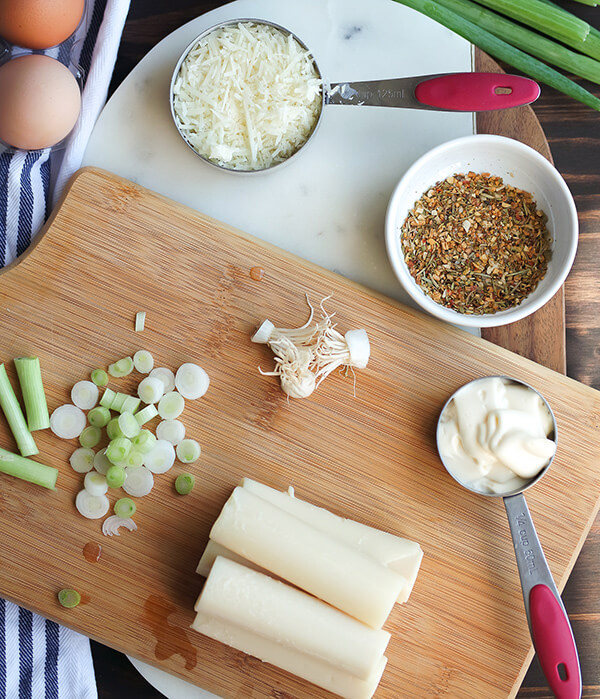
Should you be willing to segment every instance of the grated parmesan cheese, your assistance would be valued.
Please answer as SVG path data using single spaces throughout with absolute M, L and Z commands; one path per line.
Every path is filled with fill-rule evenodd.
M 270 25 L 254 22 L 240 22 L 218 28 L 200 40 L 191 50 L 183 62 L 174 86 L 174 110 L 180 130 L 189 143 L 199 154 L 218 165 L 237 170 L 262 170 L 289 158 L 306 142 L 316 125 L 321 110 L 322 83 L 311 55 L 293 36 Z

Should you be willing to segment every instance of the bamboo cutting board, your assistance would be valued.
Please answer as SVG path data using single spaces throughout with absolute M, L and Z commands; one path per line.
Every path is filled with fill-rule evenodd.
M 203 365 L 211 377 L 210 391 L 199 401 L 189 403 L 183 415 L 188 436 L 199 439 L 204 452 L 198 463 L 157 477 L 154 492 L 138 501 L 137 531 L 109 539 L 102 536 L 99 522 L 81 519 L 72 504 L 83 480 L 66 462 L 76 443 L 57 440 L 47 431 L 37 435 L 40 460 L 60 468 L 58 492 L 50 492 L 0 475 L 0 594 L 109 645 L 226 697 L 305 699 L 331 696 L 281 671 L 203 637 L 188 629 L 202 581 L 194 571 L 215 517 L 239 479 L 248 476 L 283 489 L 292 483 L 298 496 L 340 514 L 421 542 L 426 557 L 409 603 L 395 608 L 386 626 L 392 634 L 388 664 L 377 698 L 437 696 L 490 698 L 514 695 L 532 655 L 511 544 L 501 501 L 470 495 L 451 480 L 435 455 L 434 430 L 439 410 L 451 392 L 475 377 L 500 373 L 523 379 L 538 388 L 552 404 L 559 426 L 559 450 L 551 470 L 527 497 L 556 581 L 562 589 L 599 506 L 600 394 L 561 375 L 419 313 L 101 170 L 80 171 L 38 245 L 16 266 L 0 274 L 0 331 L 2 354 L 14 381 L 11 358 L 25 353 L 41 357 L 50 410 L 69 399 L 69 388 L 93 369 L 145 347 L 155 355 L 156 364 L 175 368 L 187 360 Z M 327 307 L 335 312 L 340 331 L 365 326 L 373 348 L 368 369 L 357 373 L 354 397 L 352 378 L 332 374 L 308 400 L 287 401 L 274 378 L 261 376 L 256 367 L 272 365 L 268 349 L 248 342 L 252 329 L 266 317 L 287 328 L 305 322 L 305 293 L 315 302 L 333 293 Z M 173 492 L 174 477 L 184 469 L 196 473 L 197 488 L 185 499 Z M 65 586 L 81 591 L 84 603 L 69 611 L 58 606 L 55 593 Z M 90 540 L 104 547 L 99 562 L 88 563 L 81 551 Z M 139 309 L 148 312 L 145 332 L 133 332 L 133 318 Z M 132 391 L 137 379 L 131 377 L 110 382 L 116 390 Z M 248 273 L 255 265 L 265 269 L 264 279 L 255 282 Z M 15 449 L 3 420 L 0 444 Z

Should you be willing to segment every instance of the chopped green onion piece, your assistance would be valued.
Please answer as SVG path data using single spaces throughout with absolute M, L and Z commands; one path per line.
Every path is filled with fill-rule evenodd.
M 15 366 L 19 380 L 27 417 L 27 424 L 30 432 L 37 430 L 49 428 L 50 424 L 49 414 L 42 381 L 39 358 L 35 357 L 19 357 L 14 360 Z
M 157 377 L 147 376 L 138 384 L 138 395 L 144 403 L 151 404 L 158 402 L 165 392 L 165 386 L 163 381 Z
M 141 401 L 138 397 L 132 396 L 127 396 L 123 404 L 120 413 L 126 412 L 135 413 L 138 409 Z
M 180 416 L 184 409 L 185 405 L 185 401 L 182 395 L 175 391 L 171 391 L 162 396 L 158 404 L 158 412 L 161 417 L 166 420 L 170 420 L 175 419 Z
M 145 455 L 144 452 L 134 448 L 132 448 L 124 463 L 124 468 L 140 468 L 143 464 Z
M 175 488 L 178 494 L 182 495 L 186 495 L 190 493 L 193 489 L 195 483 L 195 479 L 193 475 L 188 473 L 183 473 L 178 476 L 175 481 Z
M 176 454 L 178 459 L 183 463 L 192 463 L 198 460 L 201 454 L 201 449 L 200 445 L 196 440 L 190 439 L 184 439 L 176 446 Z
M 125 470 L 122 466 L 112 465 L 108 470 L 106 474 L 106 479 L 107 483 L 110 488 L 120 488 L 124 484 L 126 476 Z
M 122 412 L 121 411 L 125 402 L 127 398 L 127 394 L 121 392 L 117 392 L 111 404 L 110 409 L 118 412 Z
M 111 418 L 110 414 L 110 410 L 106 407 L 102 406 L 97 406 L 88 412 L 87 417 L 89 424 L 95 427 L 101 428 L 106 427 L 109 422 Z
M 132 447 L 132 444 L 130 440 L 126 438 L 116 438 L 109 443 L 106 449 L 106 455 L 109 461 L 113 464 L 118 464 L 126 459 L 130 452 Z
M 105 476 L 107 472 L 111 465 L 111 463 L 106 456 L 106 449 L 102 449 L 95 454 L 94 461 L 94 469 Z
M 112 404 L 116 396 L 116 392 L 109 388 L 105 388 L 104 392 L 100 400 L 100 406 L 107 407 L 105 408 L 111 409 Z
M 73 608 L 79 605 L 81 601 L 81 596 L 76 590 L 72 589 L 61 589 L 58 594 L 58 600 L 61 605 L 66 608 Z
M 80 447 L 72 453 L 69 459 L 70 464 L 74 471 L 81 473 L 87 473 L 94 467 L 95 452 L 90 448 L 86 448 Z
M 71 402 L 77 407 L 83 410 L 89 410 L 96 406 L 98 401 L 99 389 L 95 384 L 90 381 L 85 380 L 77 382 L 72 388 L 71 393 Z
M 105 387 L 108 383 L 108 376 L 107 372 L 103 369 L 94 369 L 91 373 L 90 377 L 93 383 L 100 387 Z
M 20 452 L 23 457 L 30 456 L 39 453 L 32 435 L 28 428 L 20 406 L 8 377 L 4 364 L 0 364 L 0 405 L 5 415 Z
M 133 358 L 135 369 L 139 372 L 144 374 L 148 374 L 152 370 L 154 366 L 154 359 L 151 353 L 146 350 L 139 350 L 134 354 Z
M 150 452 L 154 446 L 157 439 L 153 433 L 146 429 L 142 429 L 138 435 L 132 440 L 135 449 L 143 454 Z
M 84 483 L 84 488 L 92 497 L 97 497 L 105 495 L 108 489 L 108 485 L 106 476 L 94 470 L 93 470 L 85 474 Z
M 430 0 L 394 0 L 397 2 L 418 11 L 441 24 L 474 44 L 491 55 L 522 71 L 534 79 L 552 87 L 600 112 L 600 99 L 567 77 L 526 53 L 514 47 L 456 13 Z
M 55 489 L 58 473 L 57 469 L 34 461 L 0 448 L 0 472 L 10 475 L 49 489 Z
M 126 498 L 121 498 L 115 502 L 114 511 L 117 516 L 121 518 L 127 518 L 131 517 L 135 514 L 136 510 L 136 505 L 134 501 L 130 498 L 124 497 Z
M 184 440 L 186 431 L 183 423 L 178 420 L 164 420 L 156 427 L 156 435 L 159 440 L 165 440 L 169 442 L 173 445 L 177 445 Z
M 136 437 L 140 431 L 140 426 L 134 415 L 129 412 L 123 412 L 118 419 L 118 426 L 125 437 L 132 438 Z
M 140 427 L 158 415 L 158 411 L 155 405 L 149 404 L 141 410 L 134 415 Z
M 91 426 L 84 428 L 79 437 L 79 441 L 82 447 L 87 448 L 92 448 L 98 445 L 100 441 L 101 437 L 101 428 L 89 425 Z
M 146 311 L 142 312 L 137 312 L 135 319 L 135 332 L 140 332 L 144 330 L 145 325 Z
M 125 436 L 121 430 L 119 425 L 118 418 L 112 418 L 109 422 L 106 427 L 107 433 L 109 440 L 112 440 L 123 437 Z
M 112 376 L 116 378 L 121 378 L 130 374 L 133 370 L 134 366 L 132 357 L 125 357 L 112 364 L 108 368 L 108 373 Z

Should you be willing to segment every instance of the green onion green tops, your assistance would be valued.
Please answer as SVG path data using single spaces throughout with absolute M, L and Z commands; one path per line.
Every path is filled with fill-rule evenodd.
M 100 387 L 105 387 L 108 383 L 108 375 L 106 371 L 102 369 L 94 369 L 91 373 L 91 379 L 93 383 Z
M 38 453 L 38 449 L 25 421 L 21 408 L 8 378 L 4 364 L 0 364 L 0 405 L 5 415 L 20 452 L 23 457 L 34 455 Z
M 27 417 L 28 430 L 32 431 L 49 428 L 50 424 L 49 414 L 43 386 L 39 359 L 36 357 L 19 357 L 14 360 L 15 366 L 19 380 Z
M 193 475 L 188 473 L 182 473 L 176 478 L 175 483 L 175 488 L 178 494 L 182 495 L 186 495 L 190 493 L 193 489 L 195 483 L 195 479 Z
M 61 605 L 66 608 L 73 608 L 79 605 L 81 601 L 81 597 L 79 593 L 75 590 L 71 589 L 61 589 L 58 594 L 58 600 Z
M 125 497 L 117 500 L 114 506 L 114 511 L 117 516 L 121 518 L 127 518 L 131 517 L 135 514 L 136 510 L 136 506 L 134 501 L 130 498 Z

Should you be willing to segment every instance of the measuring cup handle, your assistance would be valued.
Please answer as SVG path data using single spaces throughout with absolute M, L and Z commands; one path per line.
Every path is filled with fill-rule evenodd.
M 497 73 L 455 73 L 431 78 L 419 83 L 415 89 L 415 96 L 418 102 L 434 108 L 452 111 L 485 111 L 509 108 L 528 104 L 536 100 L 540 94 L 540 87 L 534 80 L 516 75 Z
M 581 695 L 581 681 L 578 655 L 569 621 L 561 604 L 550 588 L 542 584 L 538 584 L 531 589 L 529 600 L 531 633 L 541 667 L 548 682 L 557 699 L 579 699 Z M 558 669 L 562 665 L 562 674 Z
M 523 594 L 526 612 L 532 638 L 542 669 L 550 687 L 558 699 L 580 699 L 582 684 L 579 661 L 575 642 L 570 624 L 537 535 L 526 501 L 522 493 L 503 498 L 512 537 Z M 564 672 L 564 680 L 561 676 L 559 669 L 562 664 Z

